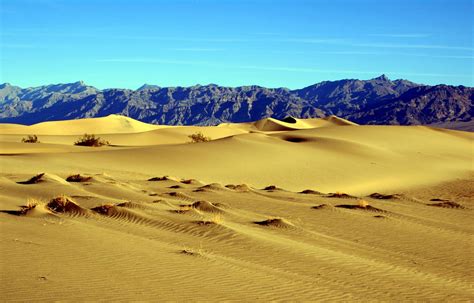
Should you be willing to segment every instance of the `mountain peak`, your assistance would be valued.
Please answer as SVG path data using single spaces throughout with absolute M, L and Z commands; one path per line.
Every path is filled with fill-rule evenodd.
M 73 83 L 70 83 L 73 85 L 77 87 L 83 87 L 87 86 L 84 81 L 80 80 L 78 81 L 77 81 Z
M 139 90 L 154 89 L 160 89 L 160 87 L 156 85 L 153 85 L 147 84 L 146 83 L 144 84 L 137 89 L 137 90 L 141 91 Z
M 372 79 L 373 80 L 387 81 L 391 81 L 390 80 L 385 74 L 383 74 L 377 77 Z

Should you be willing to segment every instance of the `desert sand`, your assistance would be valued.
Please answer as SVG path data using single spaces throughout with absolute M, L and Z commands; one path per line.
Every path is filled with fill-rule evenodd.
M 265 119 L 250 123 L 228 123 L 212 127 L 151 125 L 113 114 L 107 117 L 42 123 L 31 126 L 0 124 L 0 270 L 0 292 L 5 301 L 128 301 L 132 300 L 217 301 L 227 300 L 352 301 L 474 301 L 473 223 L 474 193 L 473 133 L 421 126 L 361 126 L 333 116 L 323 119 Z M 83 133 L 93 133 L 110 142 L 111 146 L 95 147 L 74 146 L 74 142 Z M 212 138 L 211 142 L 189 143 L 188 136 L 196 131 Z M 30 134 L 36 134 L 42 143 L 21 143 L 21 139 Z

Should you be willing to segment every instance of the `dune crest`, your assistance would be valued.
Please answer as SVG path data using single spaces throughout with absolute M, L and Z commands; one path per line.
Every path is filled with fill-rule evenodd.
M 28 126 L 16 124 L 8 124 L 4 125 L 0 124 L 0 134 L 25 134 L 48 135 L 81 135 L 85 133 L 98 134 L 129 133 L 135 133 L 144 132 L 167 127 L 145 123 L 125 116 L 117 115 L 113 114 L 105 117 L 95 118 L 88 118 L 73 120 L 52 121 L 44 122 Z
M 252 123 L 253 127 L 258 130 L 263 131 L 269 132 L 278 131 L 285 131 L 307 129 L 323 127 L 342 125 L 357 125 L 357 124 L 341 118 L 335 116 L 331 116 L 324 118 L 320 118 L 298 119 L 290 116 L 282 120 L 278 120 L 273 118 L 266 118 Z

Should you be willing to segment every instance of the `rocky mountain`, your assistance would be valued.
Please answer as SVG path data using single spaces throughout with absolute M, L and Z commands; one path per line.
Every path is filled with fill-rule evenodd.
M 45 121 L 104 116 L 111 114 L 121 114 L 149 123 L 180 125 L 213 125 L 225 122 L 238 122 L 253 121 L 268 117 L 282 119 L 288 115 L 300 118 L 319 117 L 333 114 L 363 124 L 400 124 L 405 125 L 442 123 L 446 125 L 472 121 L 473 113 L 474 88 L 443 85 L 431 86 L 421 85 L 405 80 L 391 80 L 384 75 L 370 80 L 351 79 L 335 81 L 325 81 L 305 88 L 294 90 L 283 88 L 266 88 L 258 86 L 224 87 L 212 84 L 203 86 L 199 85 L 188 87 L 162 87 L 146 84 L 136 90 L 124 89 L 108 89 L 100 90 L 86 84 L 81 81 L 69 84 L 50 85 L 31 88 L 22 88 L 6 84 L 0 85 L 0 123 L 12 123 L 31 124 Z
M 462 86 L 457 87 L 444 85 L 437 85 L 435 86 L 421 86 L 410 89 L 398 97 L 367 108 L 363 111 L 348 115 L 347 117 L 362 124 L 378 124 L 382 121 L 387 124 L 414 125 L 422 124 L 427 125 L 431 124 L 455 122 L 466 122 L 471 121 L 474 114 L 474 108 L 473 104 L 474 96 L 474 89 Z

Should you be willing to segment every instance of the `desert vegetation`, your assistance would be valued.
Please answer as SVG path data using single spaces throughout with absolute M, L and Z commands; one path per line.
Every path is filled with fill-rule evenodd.
M 29 135 L 26 137 L 22 138 L 22 143 L 40 143 L 40 141 L 38 139 L 37 135 Z
M 66 180 L 68 182 L 86 182 L 91 180 L 92 178 L 93 177 L 83 176 L 79 174 L 75 174 L 67 177 Z
M 70 197 L 63 195 L 61 195 L 50 200 L 46 205 L 47 208 L 52 211 L 56 213 L 67 213 L 71 212 L 80 211 L 81 209 Z
M 209 142 L 211 139 L 210 137 L 204 136 L 205 135 L 201 132 L 197 132 L 188 136 L 191 140 L 190 142 L 193 143 Z
M 209 216 L 205 219 L 198 221 L 194 222 L 197 223 L 199 225 L 220 225 L 223 223 L 224 219 L 222 215 L 217 213 L 215 213 Z
M 82 146 L 97 147 L 98 147 L 106 145 L 110 145 L 110 142 L 107 141 L 95 136 L 94 134 L 85 134 L 75 142 L 74 145 Z
M 43 178 L 45 174 L 46 173 L 42 173 L 38 174 L 25 181 L 20 181 L 16 183 L 20 184 L 36 184 L 41 182 L 44 181 Z

